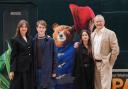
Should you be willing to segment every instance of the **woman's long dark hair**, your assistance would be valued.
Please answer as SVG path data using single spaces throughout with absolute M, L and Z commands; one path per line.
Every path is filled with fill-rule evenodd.
M 20 28 L 20 26 L 21 28 L 23 24 L 26 24 L 27 28 L 26 38 L 27 37 L 28 37 L 30 32 L 29 28 L 29 24 L 28 21 L 24 20 L 20 20 L 17 26 L 16 32 L 15 36 L 18 37 L 16 36 L 21 37 Z
M 86 32 L 87 33 L 89 37 L 87 47 L 88 45 L 88 54 L 92 59 L 92 50 L 91 37 L 91 31 L 86 29 L 82 29 L 80 33 L 80 39 L 81 37 L 80 44 L 83 44 L 82 37 L 83 32 Z

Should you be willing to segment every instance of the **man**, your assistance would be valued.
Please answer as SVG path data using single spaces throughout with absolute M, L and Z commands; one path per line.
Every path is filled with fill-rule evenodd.
M 92 49 L 95 62 L 95 89 L 110 89 L 111 87 L 112 71 L 113 66 L 116 60 L 119 53 L 119 49 L 118 42 L 116 35 L 113 31 L 110 30 L 105 27 L 105 21 L 103 16 L 101 15 L 96 15 L 94 19 L 94 23 L 96 27 L 96 28 L 92 34 Z
M 34 62 L 36 67 L 35 69 L 36 75 L 37 89 L 53 89 L 53 81 L 51 77 L 52 77 L 53 67 L 55 55 L 54 54 L 54 40 L 46 34 L 46 27 L 47 25 L 45 21 L 43 20 L 39 20 L 38 22 L 37 20 L 36 26 L 37 24 L 36 31 L 37 29 L 37 34 L 34 39 L 33 45 L 34 49 L 34 56 L 35 62 Z

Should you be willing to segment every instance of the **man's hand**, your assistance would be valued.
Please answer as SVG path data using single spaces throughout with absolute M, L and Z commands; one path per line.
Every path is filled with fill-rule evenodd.
M 52 78 L 55 78 L 56 76 L 56 74 L 52 74 Z

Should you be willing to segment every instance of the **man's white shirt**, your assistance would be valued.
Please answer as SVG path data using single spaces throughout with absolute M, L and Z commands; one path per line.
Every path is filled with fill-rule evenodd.
M 94 44 L 93 42 L 94 48 L 94 58 L 98 60 L 102 60 L 100 59 L 101 57 L 100 53 L 101 47 L 101 42 L 103 35 L 103 34 L 105 27 L 104 27 L 100 30 L 98 32 L 96 28 L 95 32 L 96 30 L 96 33 L 94 37 Z

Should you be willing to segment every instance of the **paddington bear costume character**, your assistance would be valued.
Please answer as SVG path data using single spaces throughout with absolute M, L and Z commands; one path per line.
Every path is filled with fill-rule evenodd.
M 55 72 L 56 76 L 55 79 L 56 77 L 56 82 L 55 89 L 74 89 L 74 85 L 73 82 L 74 78 L 72 76 L 73 67 L 74 61 L 75 51 L 74 44 L 72 40 L 73 36 L 72 34 L 73 30 L 72 32 L 72 27 L 65 25 L 60 25 L 55 28 L 54 29 L 53 37 L 55 42 L 56 56 L 57 56 L 56 61 L 56 67 Z

